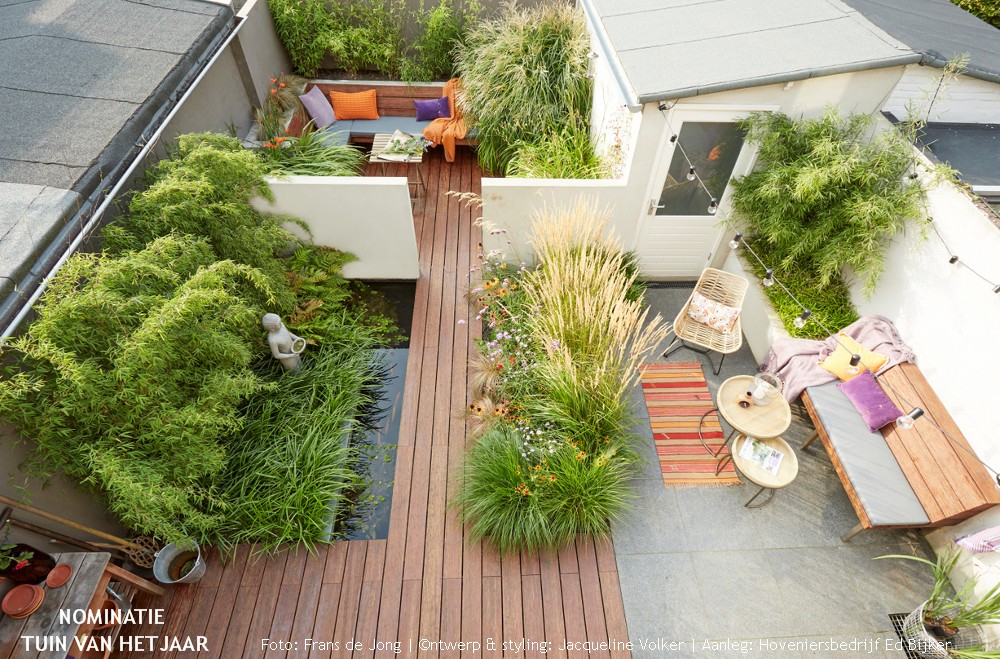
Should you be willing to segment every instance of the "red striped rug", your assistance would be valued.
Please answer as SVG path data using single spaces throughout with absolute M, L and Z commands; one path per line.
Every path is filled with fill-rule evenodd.
M 715 471 L 720 460 L 729 453 L 726 448 L 718 459 L 711 456 L 701 444 L 698 435 L 698 423 L 703 414 L 714 407 L 712 396 L 699 363 L 685 362 L 650 363 L 642 367 L 641 382 L 662 474 L 665 484 L 687 486 L 696 485 L 719 486 L 738 485 L 740 481 L 730 460 L 717 476 Z M 716 412 L 706 417 L 702 428 L 705 441 L 714 451 L 720 449 L 725 437 Z

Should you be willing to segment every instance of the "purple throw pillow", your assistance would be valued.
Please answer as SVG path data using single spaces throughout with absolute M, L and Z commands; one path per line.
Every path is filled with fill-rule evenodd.
M 328 99 L 317 86 L 313 86 L 310 90 L 303 95 L 300 95 L 299 98 L 313 122 L 314 127 L 318 130 L 327 127 L 336 121 L 334 110 Z
M 416 119 L 419 121 L 428 121 L 439 118 L 451 118 L 448 97 L 442 97 L 438 99 L 428 100 L 414 100 L 414 104 L 416 112 Z
M 864 371 L 847 382 L 841 382 L 836 385 L 849 399 L 864 419 L 870 431 L 874 432 L 903 415 L 903 414 L 888 397 L 870 371 Z

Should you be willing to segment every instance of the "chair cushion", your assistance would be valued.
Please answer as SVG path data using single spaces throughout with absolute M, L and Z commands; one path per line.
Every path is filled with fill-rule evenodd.
M 298 97 L 302 103 L 314 125 L 317 130 L 325 128 L 336 121 L 336 116 L 333 108 L 327 98 L 319 88 L 314 86 L 306 93 Z
M 353 121 L 339 121 L 316 133 L 317 141 L 328 146 L 347 145 L 349 142 Z
M 377 109 L 376 89 L 353 93 L 330 91 L 330 97 L 336 116 L 340 119 L 376 120 L 380 118 Z
M 811 402 L 842 467 L 870 521 L 873 526 L 919 526 L 929 524 L 930 520 L 908 482 L 892 452 L 881 433 L 869 430 L 851 402 L 837 386 L 836 381 L 819 386 L 809 387 L 807 391 Z
M 695 291 L 692 295 L 687 312 L 688 316 L 693 320 L 725 334 L 730 334 L 740 313 L 740 308 L 727 306 L 714 301 Z
M 351 134 L 358 135 L 372 136 L 378 133 L 393 133 L 397 130 L 413 135 L 418 135 L 429 125 L 430 121 L 418 121 L 413 117 L 384 116 L 377 120 L 357 120 L 352 123 Z
M 861 371 L 866 370 L 876 374 L 888 362 L 888 358 L 881 354 L 868 350 L 847 334 L 842 332 L 837 335 L 838 341 L 837 348 L 818 365 L 845 382 L 857 376 L 859 373 L 847 373 L 851 357 L 857 353 L 861 358 Z
M 864 371 L 849 381 L 836 384 L 852 403 L 863 418 L 869 430 L 873 432 L 894 421 L 903 414 L 888 397 L 869 371 Z

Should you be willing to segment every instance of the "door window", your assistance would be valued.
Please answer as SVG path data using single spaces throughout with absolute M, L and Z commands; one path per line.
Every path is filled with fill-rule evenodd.
M 743 134 L 733 122 L 686 122 L 682 124 L 678 139 L 674 146 L 673 154 L 666 179 L 659 200 L 655 215 L 696 216 L 707 216 L 711 198 L 721 200 L 732 173 L 743 144 Z M 695 167 L 697 175 L 709 190 L 710 194 L 705 191 L 697 179 L 688 180 L 691 165 Z

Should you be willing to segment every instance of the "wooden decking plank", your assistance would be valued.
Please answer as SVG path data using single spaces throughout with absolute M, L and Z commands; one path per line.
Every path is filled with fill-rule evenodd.
M 464 637 L 462 633 L 462 594 L 463 584 L 461 579 L 444 579 L 442 590 L 442 614 L 439 638 L 447 643 L 456 643 L 460 641 L 481 641 L 478 635 L 471 637 Z M 443 648 L 438 655 L 443 659 L 458 659 L 460 652 L 457 645 L 452 648 Z
M 261 656 L 260 645 L 255 645 L 268 636 L 281 588 L 281 583 L 288 556 L 287 551 L 267 558 L 250 625 L 248 632 L 245 653 L 251 656 Z
M 285 566 L 270 628 L 266 636 L 271 639 L 278 640 L 289 640 L 308 556 L 308 552 L 302 547 L 296 547 L 288 551 Z M 268 659 L 285 657 L 287 652 L 280 649 L 269 649 L 264 656 Z
M 423 581 L 421 600 L 420 632 L 421 638 L 438 638 L 440 633 L 442 610 L 442 595 L 445 499 L 447 472 L 447 446 L 430 446 L 431 458 L 430 479 L 428 497 L 428 511 L 424 552 Z M 436 657 L 438 652 L 432 650 L 421 650 L 419 656 Z
M 194 638 L 205 635 L 207 624 L 220 589 L 216 586 L 204 588 L 200 587 L 196 589 L 196 595 L 191 607 L 187 621 L 184 627 L 184 638 Z M 168 658 L 188 658 L 198 655 L 193 651 L 167 651 L 164 656 Z
M 564 574 L 571 573 L 578 573 L 579 571 L 577 556 L 577 550 L 575 542 L 570 542 L 558 550 L 560 572 Z
M 503 598 L 503 638 L 518 640 L 524 638 L 523 609 L 521 586 L 520 558 L 518 552 L 509 552 L 501 557 L 501 578 Z M 523 657 L 525 653 L 508 648 L 504 656 Z
M 565 638 L 570 642 L 580 643 L 587 640 L 585 616 L 580 579 L 578 573 L 564 572 L 561 575 L 561 583 L 562 601 L 566 634 Z M 589 654 L 575 647 L 567 652 L 567 657 L 572 659 L 585 657 Z
M 362 643 L 362 647 L 355 650 L 353 657 L 368 658 L 373 657 L 376 649 L 376 641 L 392 640 L 378 638 L 377 629 L 377 619 L 380 601 L 386 548 L 386 542 L 382 540 L 370 540 L 368 544 L 362 588 L 359 602 L 359 613 L 355 638 Z
M 307 556 L 300 589 L 290 633 L 289 639 L 299 644 L 299 650 L 295 652 L 289 652 L 287 656 L 291 659 L 305 655 L 307 651 L 303 645 L 304 640 L 311 637 L 318 611 L 318 606 L 328 555 L 330 548 L 323 549 Z
M 342 583 L 345 569 L 348 545 L 348 541 L 339 541 L 330 546 L 326 552 L 326 558 L 323 575 L 322 579 L 323 583 Z
M 185 635 L 186 624 L 197 595 L 197 583 L 176 586 L 172 589 L 174 593 L 169 614 L 165 618 L 162 633 L 162 637 L 179 637 Z M 153 657 L 157 659 L 167 656 L 166 651 L 161 651 L 157 642 L 158 647 Z
M 523 630 L 525 642 L 525 657 L 529 659 L 541 659 L 548 656 L 547 640 L 558 646 L 563 639 L 547 639 L 545 633 L 542 598 L 541 581 L 539 574 L 532 574 L 524 574 L 521 578 L 521 587 L 523 618 Z
M 483 578 L 482 583 L 482 635 L 484 640 L 483 653 L 484 657 L 502 657 L 501 648 L 501 642 L 504 637 L 503 618 L 503 593 L 501 577 L 488 576 Z M 493 647 L 488 643 L 487 639 L 494 641 Z
M 399 633 L 398 638 L 407 650 L 403 653 L 409 657 L 414 657 L 417 653 L 417 643 L 419 639 L 420 608 L 421 585 L 420 580 L 404 580 L 402 589 L 401 608 L 399 615 Z
M 462 638 L 466 640 L 481 639 L 485 637 L 483 626 L 483 583 L 482 576 L 481 543 L 466 540 L 463 552 L 463 567 L 461 611 L 462 629 Z M 478 658 L 478 654 L 474 654 L 471 650 L 464 650 L 462 654 L 463 659 Z
M 317 612 L 311 636 L 317 640 L 325 642 L 335 642 L 334 638 L 336 621 L 341 591 L 342 583 L 338 582 L 326 582 L 321 585 L 319 601 L 317 607 Z M 333 656 L 333 650 L 320 646 L 310 648 L 309 659 L 327 659 Z
M 378 627 L 378 638 L 388 639 L 397 637 L 401 602 L 402 577 L 406 543 L 407 516 L 409 497 L 409 482 L 411 475 L 414 446 L 397 447 L 395 481 L 392 505 L 383 574 Z M 391 656 L 388 652 L 383 656 Z
M 522 575 L 539 575 L 540 571 L 539 556 L 536 550 L 527 551 L 526 549 L 521 552 L 521 571 Z
M 360 600 L 364 574 L 367 549 L 367 543 L 363 541 L 348 541 L 348 551 L 337 614 L 337 618 L 333 639 L 341 643 L 341 648 L 354 637 L 358 619 Z
M 499 551 L 489 541 L 482 543 L 482 573 L 484 577 L 497 577 L 501 576 L 501 557 Z
M 240 587 L 247 564 L 249 554 L 251 549 L 250 545 L 239 545 L 236 549 L 234 555 L 224 563 L 214 604 L 207 622 L 204 634 L 210 643 L 215 645 L 215 652 L 220 652 L 229 629 Z
M 555 551 L 549 550 L 540 553 L 539 558 L 543 616 L 546 638 L 555 645 L 549 655 L 557 659 L 562 659 L 566 657 L 566 651 L 562 649 L 559 641 L 566 638 L 566 632 L 563 609 L 561 580 L 558 555 Z
M 595 643 L 605 642 L 609 640 L 606 621 L 604 613 L 604 605 L 594 540 L 591 535 L 579 535 L 576 542 L 578 562 L 586 631 L 588 640 Z M 589 656 L 610 659 L 610 653 L 606 650 L 592 650 Z
M 625 646 L 629 639 L 627 625 L 618 574 L 615 569 L 614 571 L 600 571 L 601 589 L 609 640 L 611 644 L 611 659 L 631 659 L 631 653 Z

